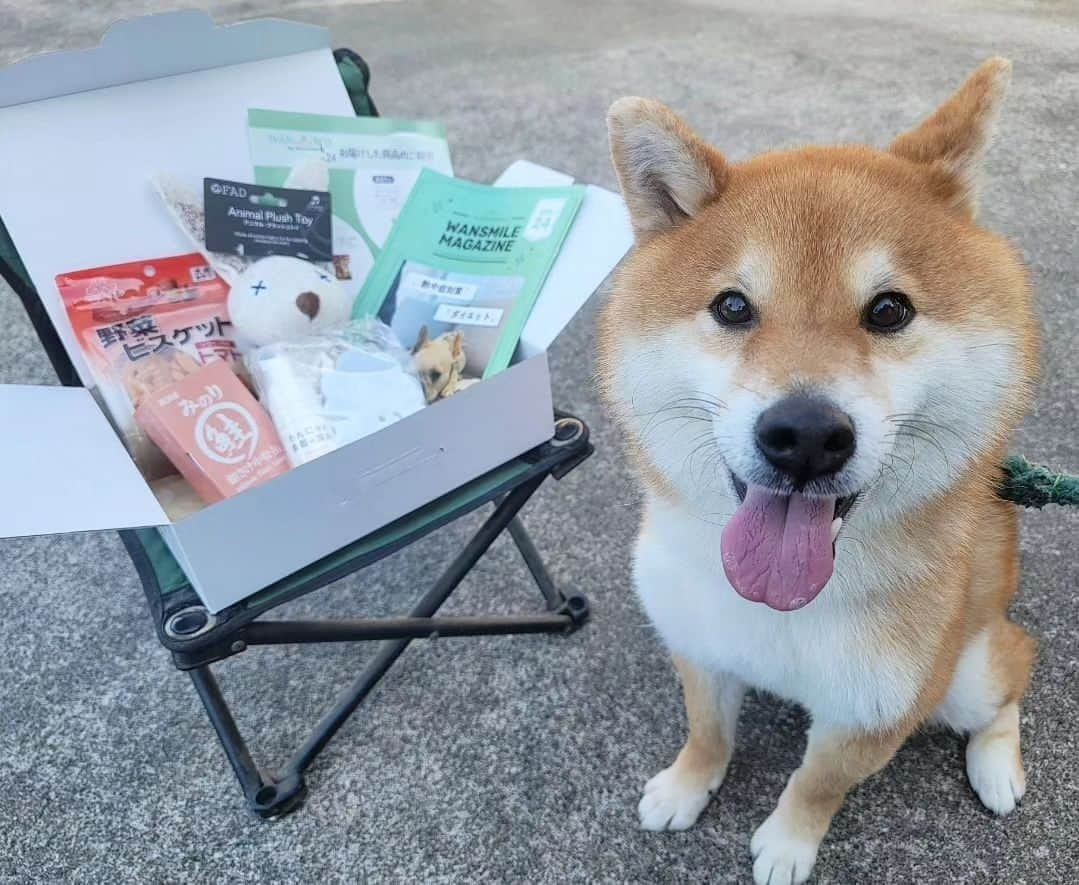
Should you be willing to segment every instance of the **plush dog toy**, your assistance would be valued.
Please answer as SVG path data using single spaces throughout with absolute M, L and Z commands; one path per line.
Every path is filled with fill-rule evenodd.
M 468 379 L 461 377 L 467 361 L 463 346 L 464 335 L 460 330 L 445 333 L 431 340 L 427 328 L 423 325 L 413 350 L 413 365 L 420 379 L 428 403 L 448 397 L 476 383 L 477 379 Z

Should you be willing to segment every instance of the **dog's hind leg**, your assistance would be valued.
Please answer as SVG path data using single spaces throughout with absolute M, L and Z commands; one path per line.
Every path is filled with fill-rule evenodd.
M 741 682 L 732 676 L 707 671 L 678 656 L 673 657 L 682 683 L 689 728 L 688 739 L 672 765 L 655 775 L 645 786 L 638 808 L 641 826 L 649 830 L 685 830 L 694 823 L 724 779 L 732 753 L 737 720 L 745 688 Z
M 966 752 L 966 770 L 973 789 L 987 808 L 1000 815 L 1010 813 L 1025 792 L 1025 777 L 1020 750 L 1018 703 L 1027 687 L 1035 653 L 1035 642 L 1023 629 L 1007 618 L 1007 607 L 1019 584 L 1018 521 L 1017 509 L 999 501 L 981 520 L 977 545 L 982 554 L 974 560 L 970 588 L 976 607 L 992 613 L 986 625 L 967 642 L 961 653 L 945 697 L 932 718 L 969 737 Z
M 1028 682 L 1034 653 L 1034 642 L 1022 628 L 1002 616 L 967 645 L 961 656 L 945 699 L 933 717 L 959 732 L 970 734 L 966 750 L 966 768 L 971 785 L 985 806 L 996 814 L 1005 815 L 1013 810 L 1025 792 L 1025 775 L 1020 751 L 1019 712 L 1018 704 Z

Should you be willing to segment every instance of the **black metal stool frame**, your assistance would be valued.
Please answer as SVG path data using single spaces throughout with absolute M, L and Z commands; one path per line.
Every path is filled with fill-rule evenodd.
M 559 479 L 592 454 L 587 429 L 578 419 L 563 415 L 558 418 L 556 439 L 528 454 L 529 468 L 507 487 L 471 500 L 444 518 L 431 521 L 396 543 L 384 545 L 269 602 L 246 609 L 236 605 L 212 617 L 186 592 L 162 608 L 160 589 L 137 532 L 126 530 L 119 533 L 140 577 L 162 644 L 171 651 L 175 666 L 189 674 L 241 786 L 250 810 L 263 817 L 277 817 L 296 809 L 307 795 L 304 773 L 414 639 L 536 633 L 572 632 L 589 617 L 589 603 L 584 596 L 559 590 L 519 518 L 519 512 L 548 476 Z M 269 770 L 255 763 L 220 690 L 210 665 L 247 650 L 250 646 L 366 641 L 383 642 L 373 659 L 318 722 L 302 746 L 279 768 Z M 261 620 L 260 616 L 278 606 L 359 571 L 485 504 L 495 505 L 489 516 L 405 617 L 392 618 Z M 437 617 L 437 612 L 502 532 L 508 531 L 543 596 L 545 609 L 533 615 Z M 184 638 L 176 628 L 186 618 L 193 629 L 191 638 Z

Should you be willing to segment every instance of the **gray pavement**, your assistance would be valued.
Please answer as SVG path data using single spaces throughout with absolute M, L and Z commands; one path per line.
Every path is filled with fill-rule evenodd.
M 575 474 L 539 495 L 526 519 L 558 578 L 592 598 L 595 620 L 576 636 L 444 640 L 416 645 L 310 772 L 311 797 L 302 812 L 272 824 L 249 817 L 191 687 L 156 643 L 136 579 L 115 535 L 0 541 L 0 790 L 0 881 L 109 883 L 194 882 L 747 882 L 749 835 L 773 805 L 803 746 L 805 714 L 770 697 L 752 696 L 744 710 L 739 751 L 719 797 L 691 832 L 659 837 L 636 829 L 637 790 L 675 751 L 684 729 L 674 675 L 633 597 L 627 570 L 638 500 L 592 385 L 592 310 L 565 333 L 552 353 L 556 400 L 591 423 L 599 454 Z M 1014 86 L 990 169 L 982 216 L 1017 242 L 1033 267 L 1045 333 L 1045 372 L 1038 403 L 1015 445 L 1029 457 L 1079 469 L 1076 331 L 1079 326 L 1079 168 L 1079 9 L 1074 2 L 642 2 L 484 2 L 316 3 L 214 3 L 219 20 L 274 14 L 322 23 L 372 62 L 374 94 L 384 114 L 444 119 L 459 174 L 485 181 L 523 155 L 611 186 L 602 118 L 609 101 L 628 92 L 669 101 L 735 158 L 775 145 L 815 140 L 885 141 L 930 109 L 984 57 L 999 52 L 1015 59 Z M 1022 717 L 1030 790 L 1019 813 L 999 821 L 984 811 L 964 780 L 961 741 L 939 731 L 917 735 L 886 770 L 850 797 L 821 853 L 816 881 L 830 883 L 1074 883 L 1079 854 L 1079 631 L 1074 613 L 1079 582 L 1075 553 L 1079 514 L 1031 512 L 1023 521 L 1024 578 L 1014 615 L 1040 638 L 1040 659 Z M 219 669 L 259 757 L 280 760 L 369 653 L 352 647 L 249 651 Z M 131 0 L 85 4 L 0 0 L 0 63 L 34 50 L 88 44 L 110 19 L 171 4 Z M 399 612 L 468 528 L 457 526 L 356 579 L 289 606 L 291 614 Z M 525 572 L 511 546 L 500 543 L 463 589 L 452 611 L 523 610 L 534 603 Z M 51 383 L 50 373 L 14 297 L 0 292 L 0 382 Z

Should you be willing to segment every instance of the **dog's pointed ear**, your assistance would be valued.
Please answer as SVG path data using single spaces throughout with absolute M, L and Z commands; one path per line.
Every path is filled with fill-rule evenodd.
M 727 181 L 727 165 L 722 154 L 702 141 L 686 123 L 665 106 L 657 101 L 635 97 L 625 97 L 614 102 L 606 116 L 613 161 L 638 241 L 675 227 L 718 197 Z
M 422 325 L 413 348 L 412 353 L 415 354 L 419 352 L 429 341 L 429 335 L 427 325 Z
M 455 359 L 459 358 L 463 351 L 463 347 L 464 333 L 460 330 L 456 330 L 453 335 L 451 346 L 451 356 Z
M 948 100 L 918 126 L 895 139 L 889 148 L 891 152 L 913 162 L 930 166 L 938 173 L 944 187 L 946 198 L 959 209 L 971 215 L 975 214 L 982 161 L 992 141 L 996 123 L 1011 76 L 1012 65 L 1008 59 L 993 57 L 984 62 Z

